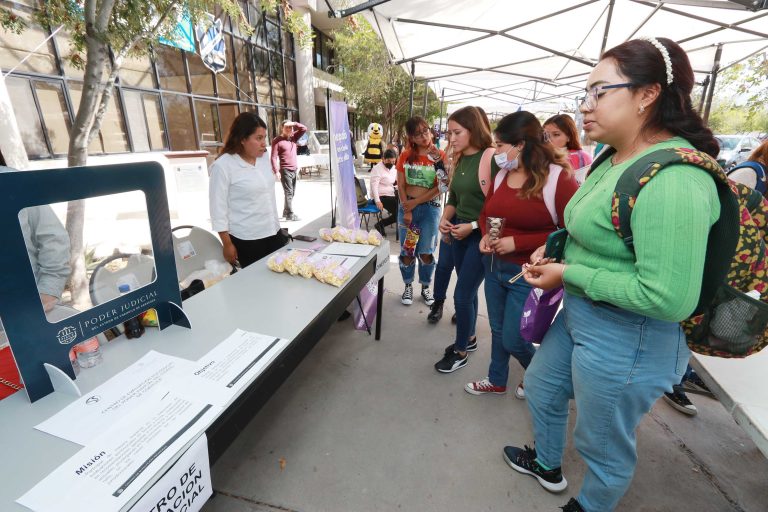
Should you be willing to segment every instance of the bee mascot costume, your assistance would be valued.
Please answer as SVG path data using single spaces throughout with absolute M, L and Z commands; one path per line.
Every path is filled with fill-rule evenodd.
M 371 123 L 367 129 L 368 141 L 366 149 L 363 154 L 365 163 L 370 164 L 370 169 L 381 161 L 383 150 L 383 126 L 377 123 Z

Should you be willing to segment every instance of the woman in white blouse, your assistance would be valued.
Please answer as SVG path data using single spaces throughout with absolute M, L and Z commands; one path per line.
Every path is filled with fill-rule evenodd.
M 235 118 L 220 154 L 210 168 L 210 210 L 213 230 L 219 233 L 223 246 L 223 257 L 232 264 L 238 262 L 245 267 L 284 246 L 287 240 L 280 227 L 275 195 L 275 180 L 269 157 L 266 153 L 267 141 L 266 123 L 254 112 L 243 112 Z
M 397 153 L 391 149 L 384 150 L 382 161 L 372 168 L 371 173 L 370 182 L 371 194 L 378 209 L 382 211 L 386 210 L 389 216 L 381 222 L 375 223 L 375 228 L 383 235 L 385 235 L 384 228 L 396 222 L 397 218 L 397 200 L 395 194 L 395 187 L 397 176 L 397 171 L 394 167 L 397 159 Z

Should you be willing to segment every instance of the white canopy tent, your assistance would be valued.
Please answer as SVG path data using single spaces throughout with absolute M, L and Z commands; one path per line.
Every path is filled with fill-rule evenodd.
M 636 0 L 587 0 L 577 3 L 566 0 L 531 1 L 525 0 L 370 0 L 358 3 L 336 15 L 347 15 L 360 10 L 380 34 L 395 63 L 402 65 L 417 81 L 425 81 L 454 108 L 469 104 L 481 106 L 488 112 L 509 112 L 522 108 L 539 112 L 576 111 L 576 98 L 583 94 L 587 76 L 603 51 L 633 37 L 646 36 L 667 37 L 676 41 L 687 51 L 699 83 L 711 93 L 718 72 L 768 48 L 768 0 L 676 0 L 658 1 Z M 326 0 L 330 7 L 334 0 Z

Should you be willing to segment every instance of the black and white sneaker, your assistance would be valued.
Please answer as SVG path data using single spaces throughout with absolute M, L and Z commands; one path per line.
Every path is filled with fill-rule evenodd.
M 443 358 L 434 365 L 435 369 L 439 372 L 444 373 L 451 373 L 461 368 L 467 364 L 468 359 L 468 355 L 466 352 L 463 356 L 451 349 L 450 353 L 446 353 Z
M 428 287 L 422 287 L 421 294 L 422 297 L 426 305 L 431 306 L 434 304 L 435 300 L 432 292 L 430 288 Z
M 402 304 L 407 305 L 413 305 L 413 289 L 412 284 L 406 284 L 404 291 L 401 297 Z
M 478 347 L 477 338 L 475 337 L 469 340 L 466 348 L 466 352 L 472 352 L 476 351 Z M 447 346 L 444 351 L 444 355 L 447 355 L 454 351 L 455 344 L 450 344 L 452 345 Z
M 536 451 L 525 445 L 523 449 L 511 446 L 506 446 L 503 451 L 503 457 L 507 464 L 513 469 L 521 473 L 530 475 L 536 478 L 541 485 L 547 490 L 551 492 L 560 492 L 566 489 L 567 485 L 567 480 L 562 476 L 561 467 L 545 470 L 536 460 Z

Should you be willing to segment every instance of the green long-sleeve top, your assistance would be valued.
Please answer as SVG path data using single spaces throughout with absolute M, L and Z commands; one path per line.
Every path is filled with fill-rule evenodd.
M 598 301 L 603 301 L 633 312 L 661 320 L 680 321 L 690 315 L 697 304 L 700 293 L 707 240 L 710 229 L 720 216 L 720 206 L 713 178 L 698 168 L 686 165 L 675 165 L 664 169 L 644 186 L 639 194 L 632 213 L 631 220 L 635 253 L 630 251 L 616 233 L 611 221 L 611 198 L 619 177 L 635 160 L 655 149 L 675 147 L 693 147 L 686 140 L 676 137 L 653 146 L 622 164 L 612 165 L 608 158 L 588 178 L 567 205 L 564 217 L 569 236 L 564 255 L 566 266 L 564 280 L 566 292 Z
M 479 183 L 478 170 L 483 151 L 479 151 L 473 155 L 461 156 L 452 177 L 447 204 L 456 208 L 456 216 L 465 221 L 476 221 L 484 204 L 485 198 Z M 491 170 L 492 176 L 494 169 L 499 170 L 492 160 Z

